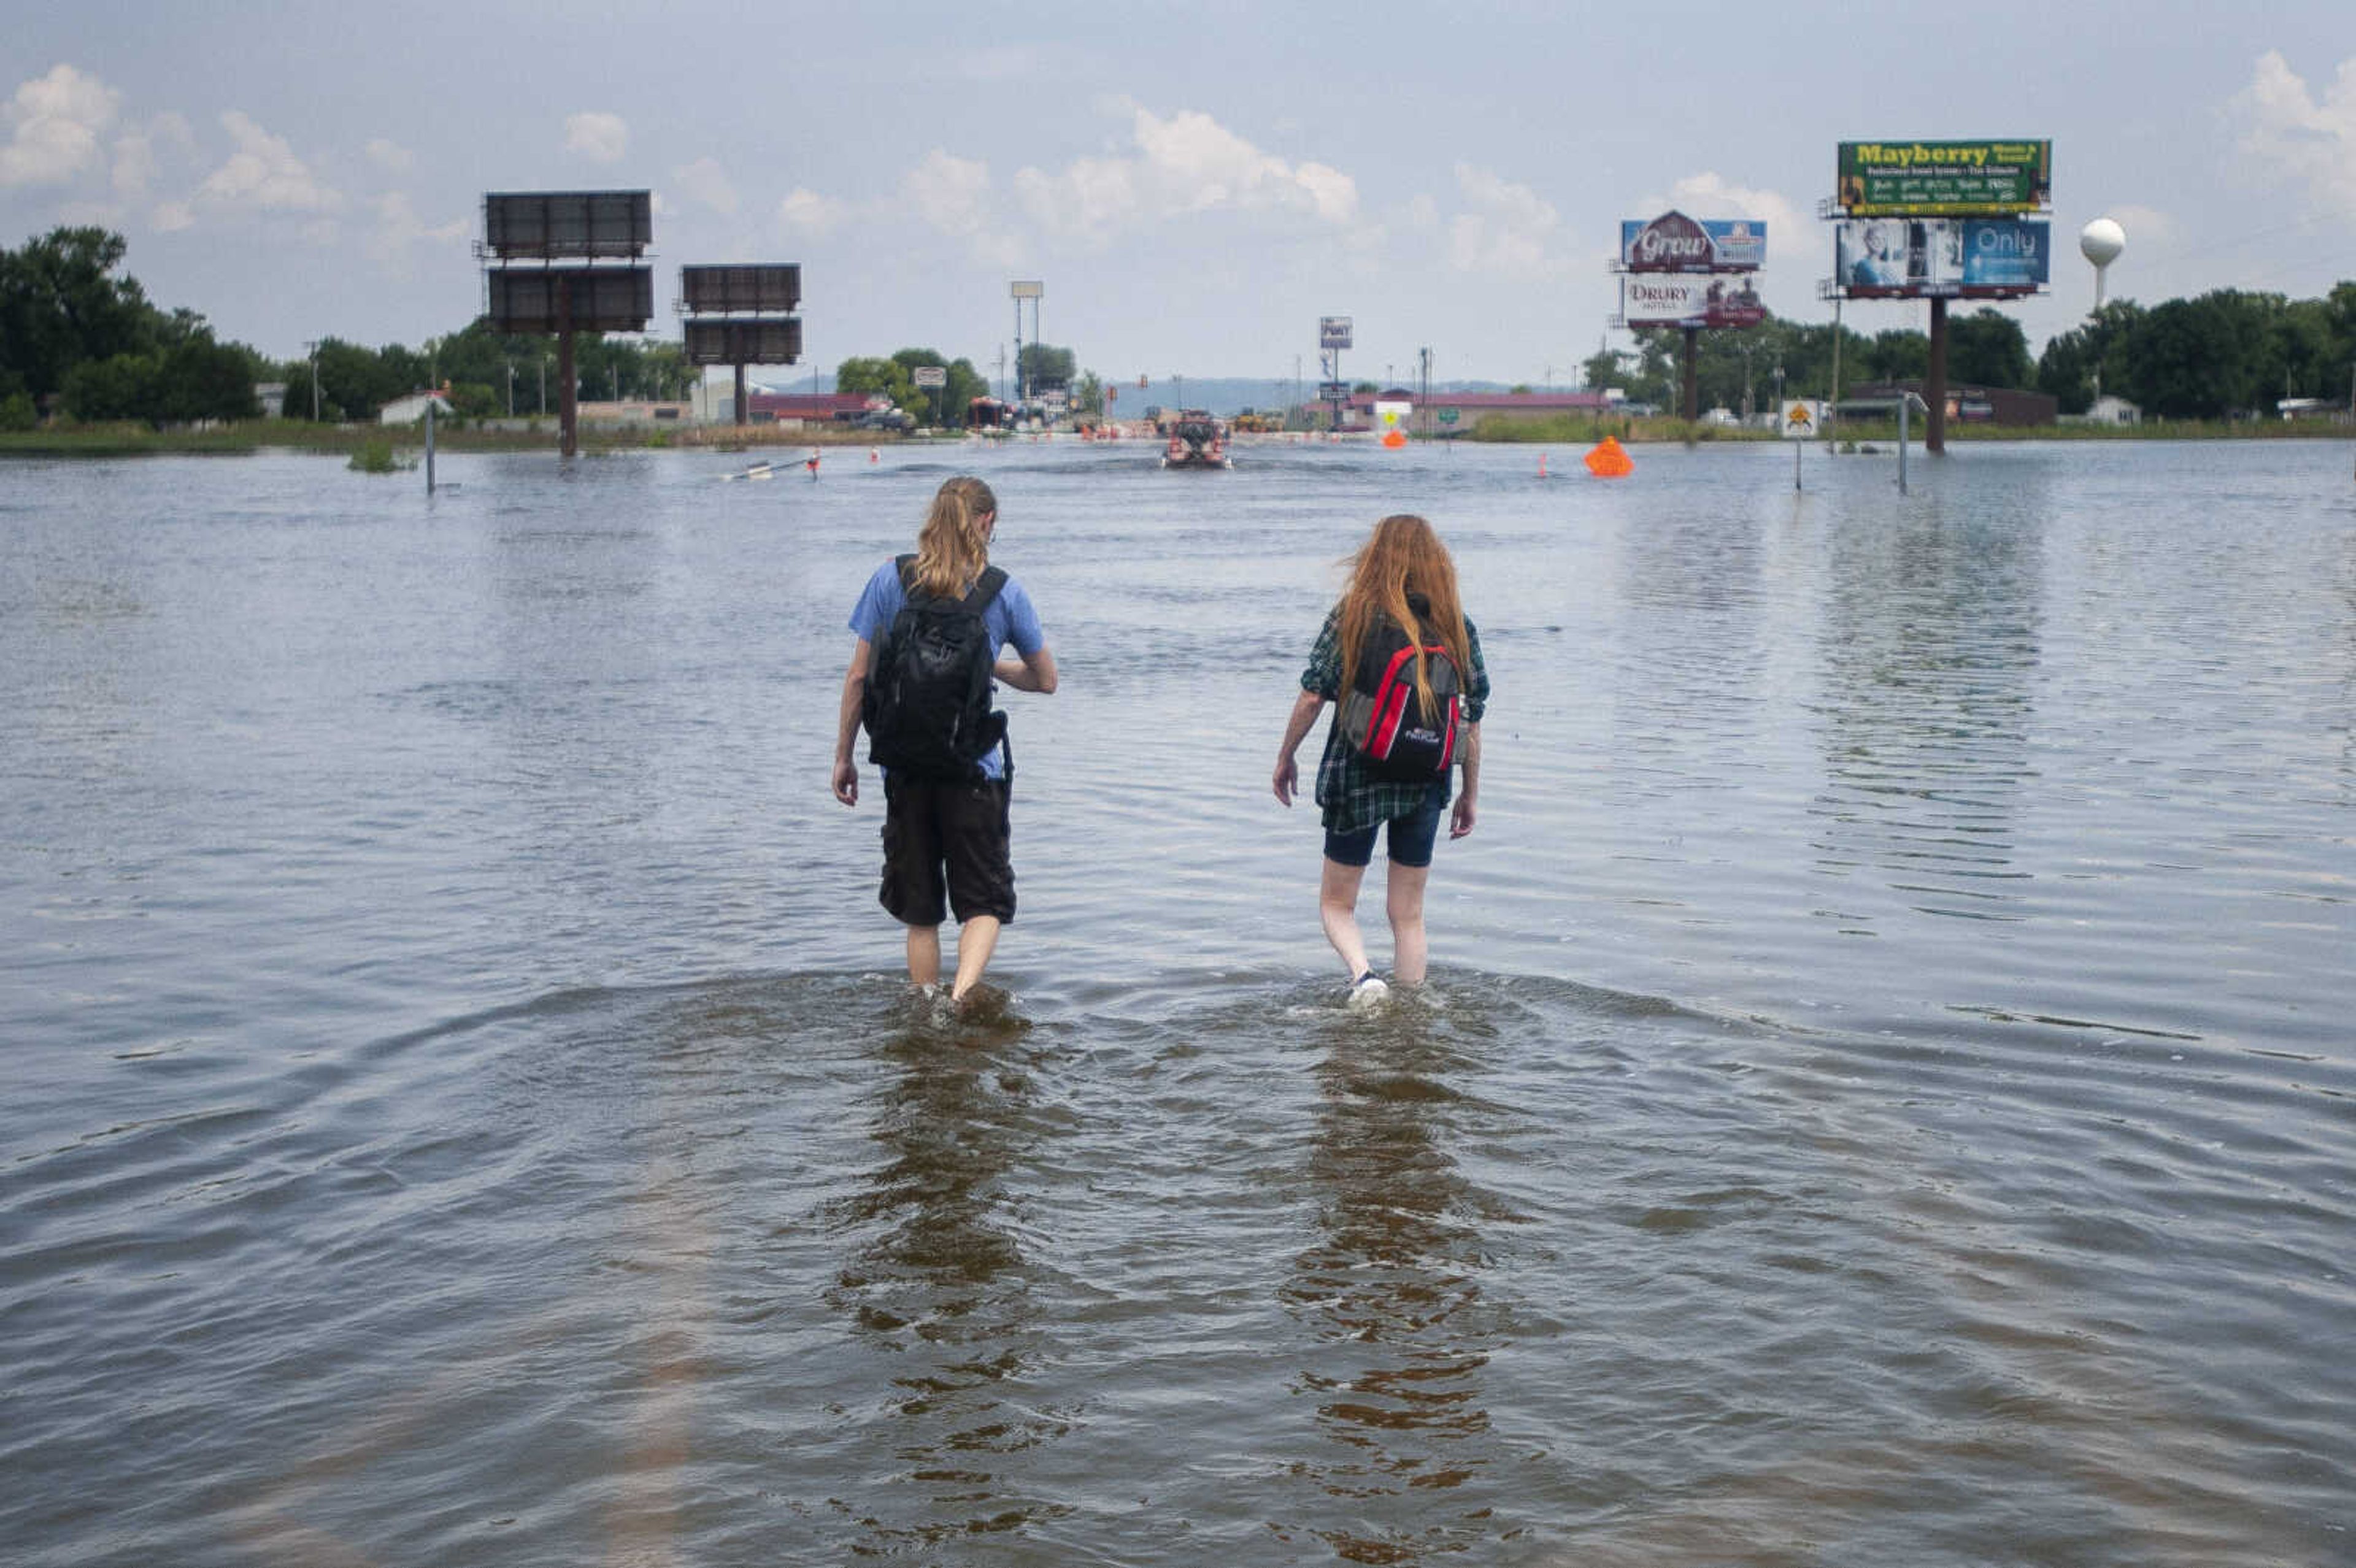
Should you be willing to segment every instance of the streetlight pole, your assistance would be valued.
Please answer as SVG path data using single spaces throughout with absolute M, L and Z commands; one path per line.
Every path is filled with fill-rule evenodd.
M 317 352 L 321 340 L 307 340 L 305 346 L 309 356 L 312 377 L 312 423 L 316 424 L 320 419 L 320 388 Z
M 515 370 L 511 359 L 506 363 L 507 389 L 507 415 L 511 419 L 514 415 L 514 387 Z

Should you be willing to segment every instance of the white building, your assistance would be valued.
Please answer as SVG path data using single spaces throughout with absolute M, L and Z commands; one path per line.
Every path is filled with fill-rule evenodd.
M 420 422 L 424 419 L 427 408 L 431 404 L 438 414 L 446 415 L 454 411 L 451 403 L 438 393 L 428 391 L 420 391 L 389 401 L 380 407 L 379 417 L 380 423 L 385 425 L 403 425 Z

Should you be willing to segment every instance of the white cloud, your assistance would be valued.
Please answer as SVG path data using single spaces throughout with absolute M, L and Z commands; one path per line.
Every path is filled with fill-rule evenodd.
M 923 163 L 902 177 L 901 195 L 922 219 L 943 233 L 967 241 L 976 260 L 991 265 L 1015 265 L 1024 252 L 1019 238 L 995 224 L 996 202 L 987 165 L 935 149 Z
M 375 220 L 364 241 L 368 253 L 380 263 L 398 269 L 404 266 L 408 251 L 416 246 L 441 247 L 462 252 L 471 236 L 471 221 L 465 217 L 436 225 L 427 225 L 417 216 L 412 200 L 405 192 L 391 192 L 374 197 L 369 203 Z
M 673 178 L 686 196 L 716 211 L 728 215 L 736 213 L 740 205 L 738 195 L 718 161 L 708 156 L 673 171 Z
M 2269 51 L 2257 60 L 2250 86 L 2232 101 L 2230 107 L 2246 124 L 2240 148 L 2256 161 L 2266 176 L 2304 180 L 2319 206 L 2340 216 L 2356 219 L 2356 56 L 2340 62 L 2333 83 L 2319 103 L 2305 80 L 2293 72 L 2280 52 Z
M 185 167 L 193 162 L 197 153 L 195 138 L 186 121 L 178 113 L 168 112 L 156 116 L 145 126 L 126 130 L 114 143 L 111 183 L 117 195 L 134 202 L 146 196 L 163 174 L 165 157 L 168 154 L 175 167 Z
M 2131 244 L 2136 240 L 2162 241 L 2174 238 L 2177 232 L 2177 224 L 2172 217 L 2160 209 L 2135 205 L 2124 205 L 2111 208 L 2099 216 L 2107 216 L 2118 223 L 2127 235 Z
M 1702 172 L 1677 180 L 1665 201 L 1648 203 L 1647 209 L 1630 217 L 1655 218 L 1660 209 L 1674 208 L 1697 220 L 1748 219 L 1765 223 L 1771 262 L 1778 251 L 1786 256 L 1826 248 L 1819 240 L 1824 225 L 1804 216 L 1802 207 L 1775 192 L 1740 186 L 1713 172 Z
M 1338 169 L 1313 161 L 1292 164 L 1266 152 L 1204 113 L 1186 110 L 1164 118 L 1134 104 L 1120 104 L 1131 120 L 1130 146 L 1107 155 L 1079 158 L 1055 174 L 1026 166 L 1013 178 L 1017 197 L 1033 221 L 1053 231 L 1099 242 L 1124 229 L 1215 210 L 1292 214 L 1334 227 L 1350 223 L 1358 214 L 1358 191 L 1354 178 Z
M 847 213 L 842 202 L 798 186 L 780 202 L 777 211 L 778 221 L 786 229 L 819 238 L 826 237 L 841 225 Z
M 188 203 L 182 201 L 166 201 L 157 206 L 151 216 L 151 224 L 159 232 L 176 232 L 193 227 L 196 221 L 195 213 Z
M 989 219 L 991 177 L 986 165 L 937 149 L 904 177 L 901 189 L 920 217 L 940 231 L 957 238 L 980 234 Z
M 11 128 L 10 139 L 0 146 L 0 187 L 65 183 L 102 162 L 101 134 L 113 120 L 121 94 L 99 80 L 61 62 L 45 76 L 22 82 L 10 101 L 5 116 Z
M 1459 193 L 1471 208 L 1450 220 L 1449 262 L 1460 272 L 1494 273 L 1515 279 L 1538 279 L 1563 273 L 1566 263 L 1553 249 L 1561 228 L 1558 210 L 1530 187 L 1505 180 L 1493 171 L 1461 163 L 1455 169 Z
M 196 194 L 199 200 L 230 208 L 267 211 L 325 213 L 339 209 L 344 203 L 341 194 L 325 184 L 294 155 L 285 139 L 270 134 L 248 115 L 234 110 L 224 112 L 220 119 L 237 147 L 230 156 L 201 183 Z
M 365 146 L 366 155 L 372 163 L 388 173 L 403 174 L 412 169 L 415 163 L 414 154 L 391 140 L 380 137 L 369 140 Z
M 621 160 L 626 153 L 629 132 L 626 123 L 619 115 L 600 112 L 584 112 L 570 115 L 565 121 L 566 150 L 582 155 L 595 162 L 611 164 Z

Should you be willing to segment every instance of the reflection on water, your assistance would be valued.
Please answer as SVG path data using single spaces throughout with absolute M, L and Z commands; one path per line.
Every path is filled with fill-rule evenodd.
M 1408 997 L 1367 1027 L 1336 1029 L 1315 1071 L 1319 1094 L 1307 1168 L 1319 1234 L 1279 1294 L 1322 1347 L 1293 1387 L 1314 1404 L 1319 1424 L 1345 1457 L 1306 1468 L 1325 1493 L 1363 1508 L 1364 1525 L 1320 1531 L 1344 1562 L 1394 1563 L 1467 1551 L 1495 1532 L 1494 1510 L 1479 1488 L 1451 1509 L 1443 1499 L 1496 1463 L 1482 1381 L 1497 1332 L 1482 1319 L 1483 1259 L 1479 1205 L 1450 1149 L 1470 1102 L 1450 1081 L 1468 1076 L 1475 1065 L 1434 1037 L 1421 1002 Z
M 1923 913 L 2005 921 L 2025 871 L 2016 866 L 2012 827 L 2029 773 L 2043 571 L 2039 532 L 2012 519 L 1947 518 L 1934 502 L 1921 517 L 1850 516 L 1834 536 L 1819 640 L 1821 695 L 1815 716 L 1826 787 L 1809 805 L 1820 827 L 1815 866 L 1838 880 L 1866 873 Z M 1860 933 L 1872 930 L 1872 918 L 1850 909 L 1818 912 Z
M 886 1075 L 873 1099 L 867 1132 L 883 1159 L 862 1175 L 860 1192 L 833 1205 L 829 1226 L 851 1250 L 828 1297 L 856 1327 L 890 1386 L 878 1399 L 895 1471 L 877 1477 L 856 1507 L 880 1550 L 1023 1529 L 1069 1512 L 1069 1506 L 1041 1496 L 1001 1469 L 1005 1458 L 1065 1435 L 1070 1422 L 1038 1404 L 1027 1383 L 1046 1333 L 1023 1253 L 1023 1200 L 1012 1179 L 1018 1163 L 1036 1158 L 1042 1129 L 1030 1108 L 1028 1074 L 1017 1049 L 990 1049 L 987 1035 L 933 1017 L 934 997 L 911 998 L 911 1026 L 878 1044 L 874 1060 Z M 1002 1018 L 994 1031 L 1012 1048 L 1021 1030 Z

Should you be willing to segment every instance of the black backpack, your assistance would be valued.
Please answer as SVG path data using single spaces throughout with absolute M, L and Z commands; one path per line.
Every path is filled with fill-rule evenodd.
M 907 598 L 874 651 L 862 698 L 862 720 L 871 739 L 870 762 L 916 776 L 959 782 L 981 777 L 980 758 L 1005 742 L 1005 716 L 991 708 L 991 676 L 997 650 L 983 614 L 1008 580 L 1002 569 L 988 568 L 963 599 L 937 598 L 914 586 L 914 555 L 902 555 L 895 561 Z
M 1421 644 L 1433 699 L 1428 709 L 1416 683 L 1415 658 L 1418 642 L 1386 613 L 1368 632 L 1349 688 L 1344 693 L 1338 720 L 1345 739 L 1376 777 L 1406 782 L 1430 782 L 1445 777 L 1455 759 L 1463 686 L 1461 672 L 1445 645 L 1434 637 Z M 1410 598 L 1410 611 L 1419 615 L 1428 613 L 1428 605 L 1419 595 Z

